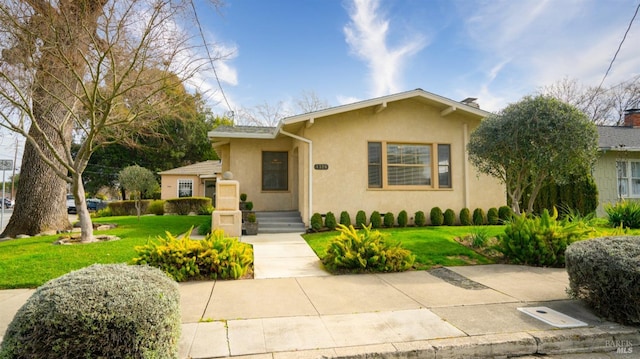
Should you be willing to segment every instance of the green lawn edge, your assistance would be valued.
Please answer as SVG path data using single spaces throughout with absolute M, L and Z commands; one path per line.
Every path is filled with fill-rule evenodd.
M 0 242 L 0 289 L 35 288 L 50 280 L 70 272 L 93 264 L 128 263 L 135 257 L 136 253 L 134 248 L 169 232 L 173 235 L 185 233 L 192 227 L 196 227 L 211 220 L 211 216 L 142 216 L 139 221 L 134 215 L 125 217 L 104 217 L 92 219 L 94 223 L 115 223 L 119 227 L 106 231 L 96 231 L 95 234 L 106 234 L 118 236 L 120 240 L 87 244 L 59 245 L 53 244 L 61 235 L 39 236 L 21 239 L 13 239 Z

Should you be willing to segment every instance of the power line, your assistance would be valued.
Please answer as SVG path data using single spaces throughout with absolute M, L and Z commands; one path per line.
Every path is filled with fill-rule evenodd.
M 640 9 L 640 2 L 639 2 L 634 14 L 629 24 L 619 45 L 610 63 L 608 68 L 603 77 L 601 82 L 597 88 L 596 93 L 600 90 L 613 65 L 614 61 L 616 60 L 617 56 L 620 51 L 623 44 L 625 40 Z
M 233 114 L 233 111 L 228 101 L 223 89 L 214 64 L 213 59 L 202 28 L 193 0 L 191 0 L 190 3 L 195 17 L 196 23 L 198 27 L 200 35 L 203 41 L 208 58 L 219 88 L 221 92 L 223 98 L 231 114 Z

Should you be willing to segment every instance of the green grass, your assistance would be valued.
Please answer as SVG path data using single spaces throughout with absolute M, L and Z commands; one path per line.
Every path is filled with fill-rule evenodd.
M 464 236 L 472 232 L 474 227 L 470 226 L 440 226 L 434 227 L 379 229 L 385 234 L 393 241 L 400 241 L 403 247 L 411 251 L 416 257 L 416 262 L 414 266 L 418 269 L 426 269 L 436 266 L 451 266 L 475 264 L 490 264 L 491 260 L 456 242 L 454 238 Z M 320 258 L 324 257 L 329 243 L 339 232 L 335 231 L 303 235 L 305 239 Z M 494 236 L 504 231 L 504 226 L 485 226 L 490 236 Z
M 146 244 L 150 239 L 154 239 L 158 236 L 164 236 L 166 231 L 176 235 L 186 232 L 191 226 L 196 226 L 211 220 L 209 216 L 142 216 L 139 223 L 137 217 L 106 217 L 94 219 L 94 223 L 118 223 L 118 228 L 107 231 L 96 231 L 95 234 L 105 233 L 117 236 L 122 240 L 109 242 L 69 245 L 52 245 L 58 239 L 59 235 L 18 239 L 0 242 L 0 289 L 17 288 L 34 288 L 43 284 L 49 280 L 60 276 L 72 271 L 97 263 L 117 263 L 128 262 L 137 255 L 133 247 Z

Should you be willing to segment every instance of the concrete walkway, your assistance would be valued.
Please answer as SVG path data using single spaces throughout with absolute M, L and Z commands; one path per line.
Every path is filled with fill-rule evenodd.
M 326 276 L 330 275 L 323 267 L 319 259 L 315 253 L 301 236 L 300 234 L 292 233 L 284 233 L 280 234 L 262 234 L 254 236 L 243 236 L 242 241 L 253 245 L 254 255 L 254 279 L 279 278 L 303 277 L 312 276 Z
M 339 357 L 363 358 L 368 355 L 389 358 L 500 358 L 546 354 L 553 358 L 574 358 L 573 353 L 591 353 L 577 358 L 632 358 L 640 352 L 640 328 L 624 326 L 601 320 L 579 302 L 568 299 L 565 290 L 569 282 L 565 270 L 506 265 L 455 267 L 440 270 L 440 275 L 423 271 L 381 274 L 329 276 L 295 237 L 289 234 L 249 237 L 242 240 L 254 243 L 256 279 L 250 280 L 193 282 L 180 284 L 183 329 L 180 344 L 180 358 L 249 357 L 257 359 Z M 523 313 L 516 308 L 545 306 L 586 323 L 585 327 L 560 329 Z M 13 315 L 33 291 L 21 290 L 0 291 L 0 334 L 4 332 Z M 292 263 L 292 272 L 286 272 L 286 262 Z M 287 252 L 299 258 L 288 260 Z M 633 352 L 629 357 L 615 352 Z

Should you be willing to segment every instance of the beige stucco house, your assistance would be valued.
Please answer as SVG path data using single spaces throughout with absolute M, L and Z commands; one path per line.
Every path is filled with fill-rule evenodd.
M 624 126 L 598 126 L 600 155 L 595 165 L 593 174 L 599 195 L 599 204 L 597 210 L 599 216 L 605 215 L 604 206 L 622 200 L 640 200 L 640 108 L 626 111 Z
M 405 209 L 411 218 L 418 209 L 428 214 L 432 207 L 451 208 L 457 212 L 464 207 L 488 209 L 506 204 L 505 186 L 495 179 L 479 174 L 468 161 L 467 146 L 469 135 L 489 113 L 478 108 L 472 98 L 459 102 L 418 89 L 410 91 L 294 116 L 282 119 L 276 127 L 257 127 L 237 126 L 219 127 L 208 134 L 222 161 L 222 171 L 231 171 L 240 184 L 240 192 L 247 193 L 256 211 L 298 210 L 307 226 L 312 213 L 332 212 L 338 216 L 341 211 L 348 211 L 354 220 L 357 210 L 364 210 L 368 217 L 373 210 L 397 214 Z
M 209 197 L 214 201 L 216 191 L 215 188 L 217 178 L 221 176 L 221 170 L 222 166 L 220 161 L 209 160 L 190 165 L 159 172 L 161 179 L 161 199 L 166 199 L 182 197 Z

